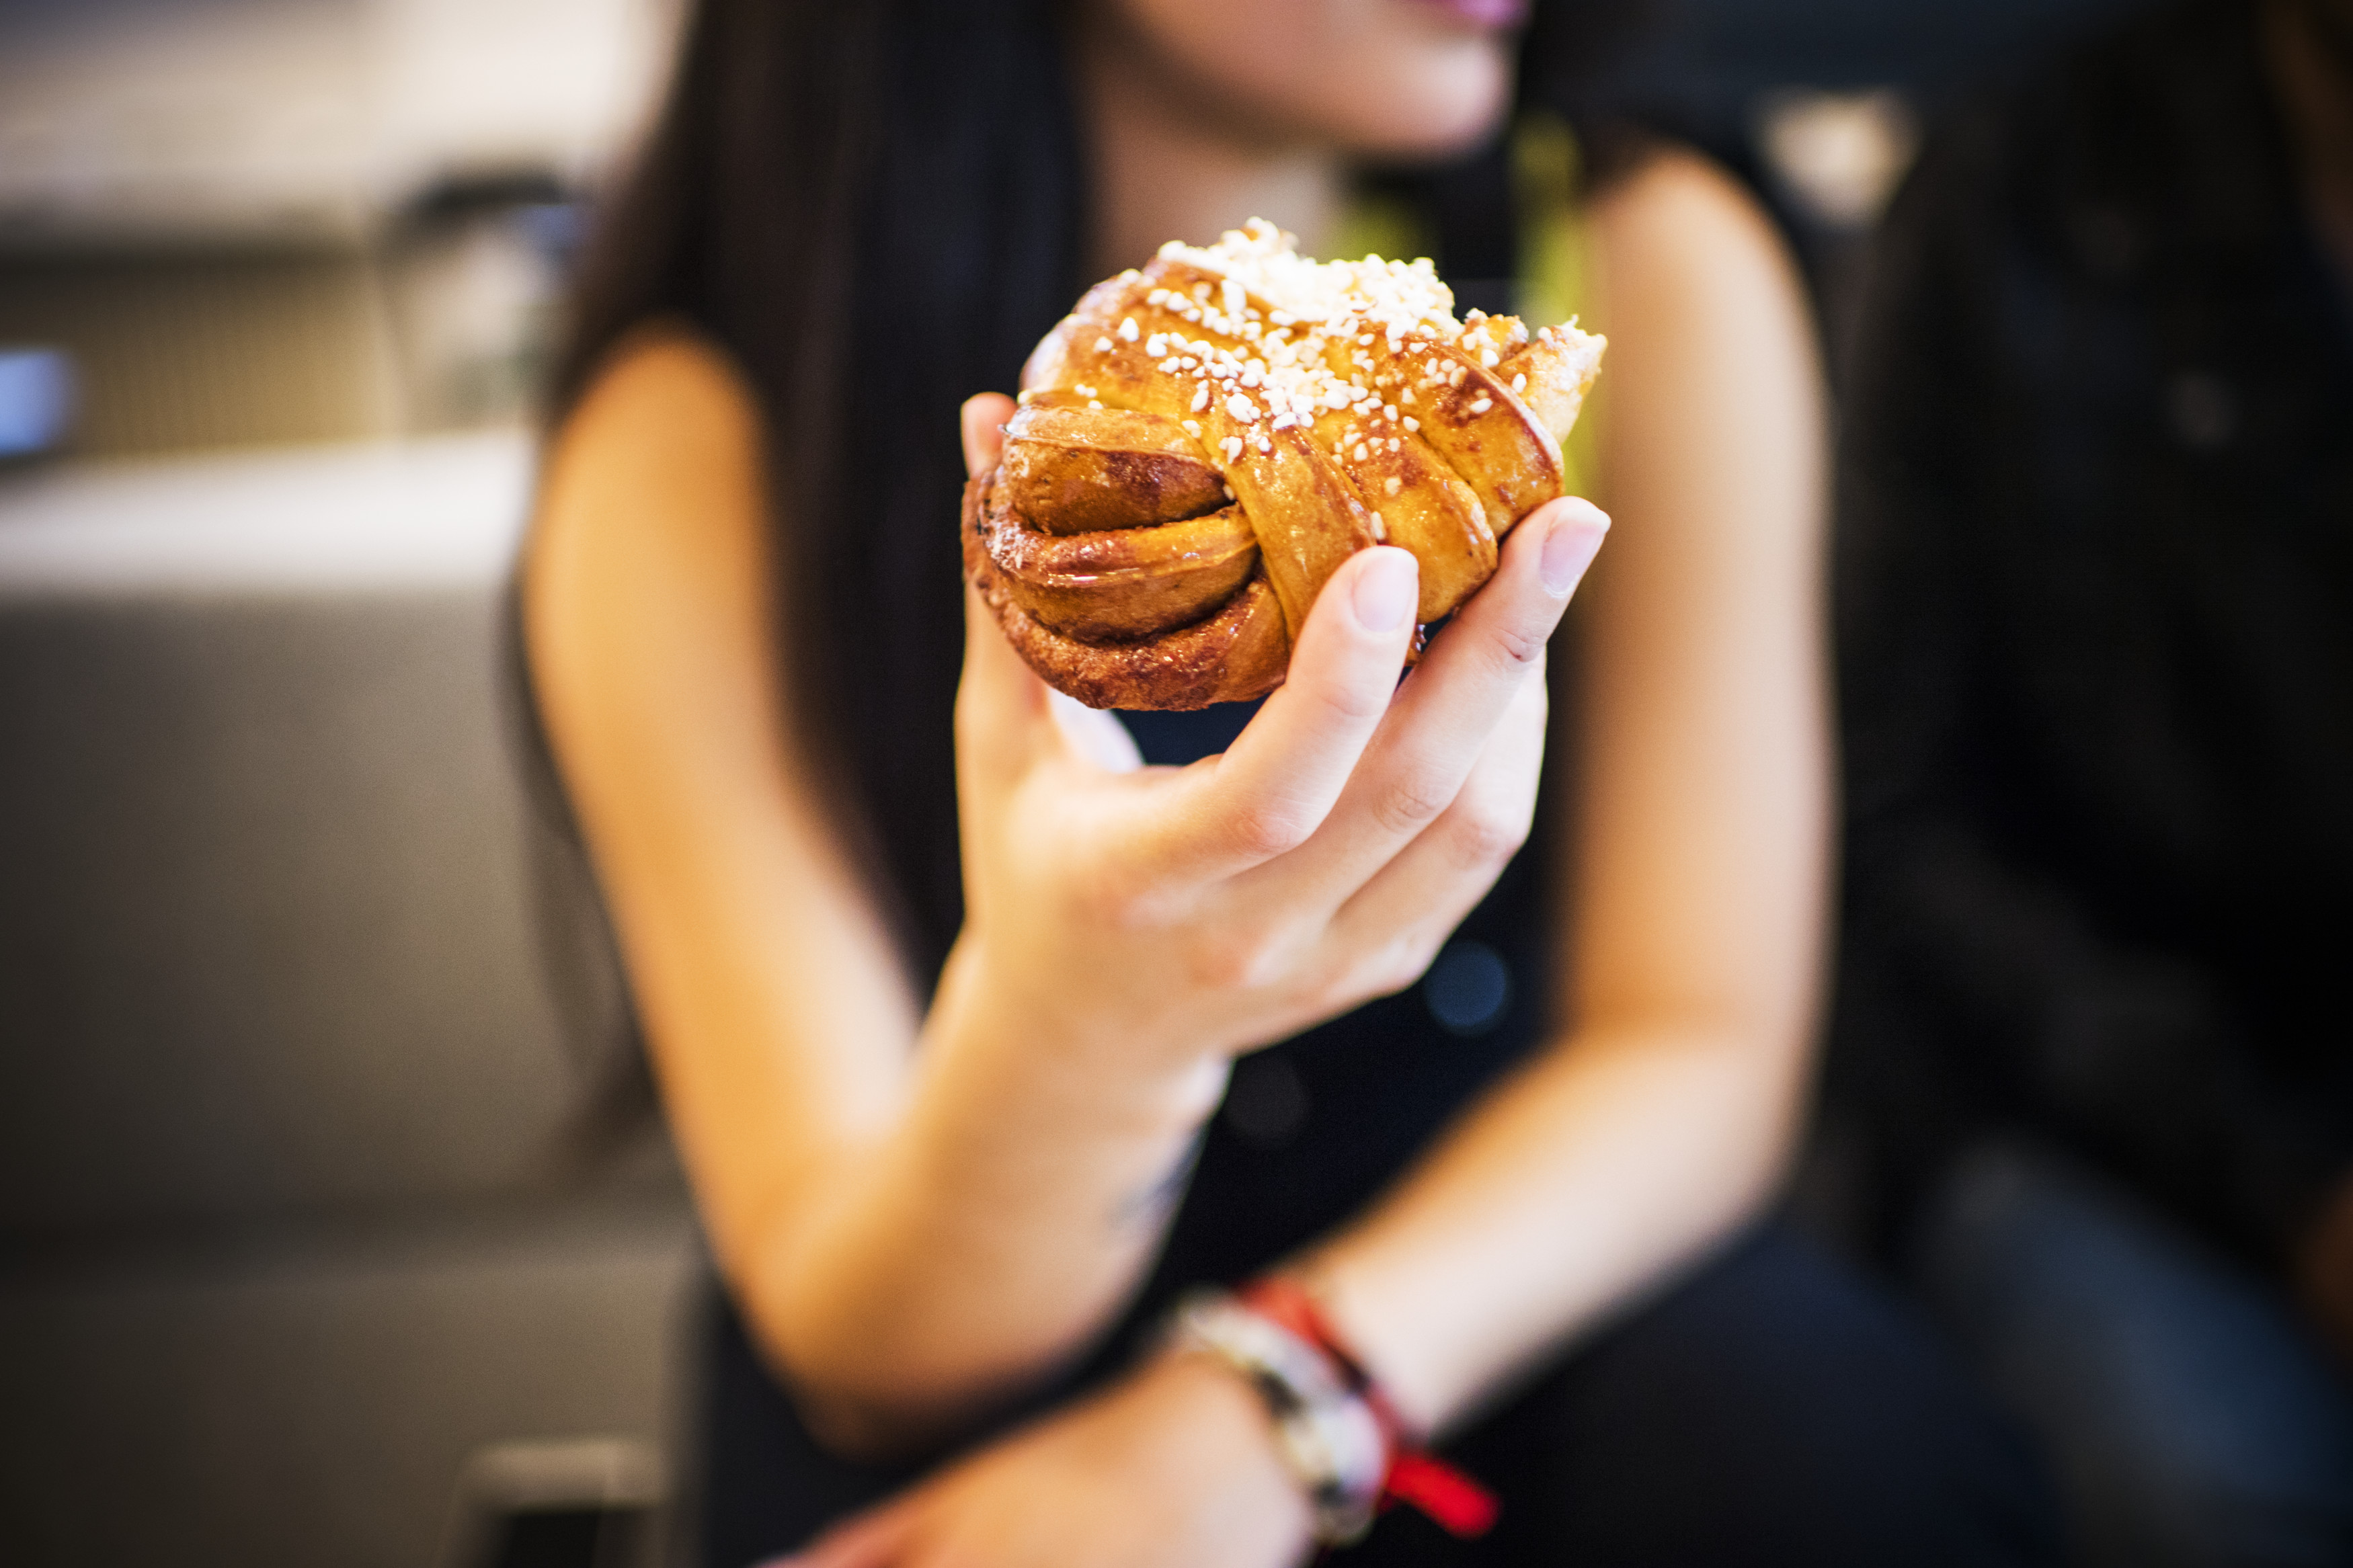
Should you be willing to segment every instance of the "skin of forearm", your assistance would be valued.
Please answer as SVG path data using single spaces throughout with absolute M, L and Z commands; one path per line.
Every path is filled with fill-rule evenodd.
M 1112 1321 L 1155 1249 L 1180 1192 L 1198 1131 L 1223 1092 L 1227 1063 L 1208 1058 L 1142 1072 L 1113 1051 L 1038 1041 L 1033 1022 L 989 999 L 965 947 L 952 963 L 913 1063 L 903 1113 L 873 1142 L 839 1150 L 788 1184 L 744 1229 L 761 1239 L 733 1272 L 757 1332 L 802 1398 L 819 1436 L 848 1453 L 885 1454 L 942 1436 L 1070 1362 Z
M 1387 1384 L 1406 1417 L 1425 1430 L 1444 1429 L 1534 1360 L 1640 1298 L 1758 1208 L 1779 1184 L 1799 1120 L 1802 1079 L 1799 1051 L 1730 1031 L 1699 1027 L 1586 1031 L 1557 1044 L 1484 1099 L 1405 1182 L 1357 1223 L 1298 1264 L 1348 1340 Z

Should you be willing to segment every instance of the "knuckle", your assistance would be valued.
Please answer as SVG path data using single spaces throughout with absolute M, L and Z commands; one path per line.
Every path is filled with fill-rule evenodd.
M 1419 939 L 1400 959 L 1390 978 L 1389 994 L 1402 992 L 1419 984 L 1428 973 L 1435 960 L 1440 943 L 1435 937 Z
M 1271 932 L 1251 926 L 1234 926 L 1205 935 L 1190 948 L 1188 968 L 1196 984 L 1218 992 L 1254 991 L 1263 988 L 1281 965 L 1280 948 Z
M 1420 980 L 1435 959 L 1438 944 L 1428 933 L 1417 931 L 1399 933 L 1369 956 L 1357 980 L 1357 989 L 1366 996 L 1389 996 L 1408 990 Z
M 1237 809 L 1226 819 L 1226 831 L 1238 851 L 1257 859 L 1271 859 L 1301 847 L 1311 834 L 1314 826 L 1303 811 L 1293 805 L 1261 803 Z
M 1362 679 L 1337 679 L 1319 683 L 1314 690 L 1314 700 L 1335 718 L 1351 726 L 1359 726 L 1377 719 L 1388 709 L 1393 691 L 1393 685 L 1368 681 Z
M 1452 826 L 1450 836 L 1456 858 L 1467 868 L 1484 869 L 1504 864 L 1525 844 L 1532 824 L 1532 812 L 1482 800 L 1470 803 Z
M 1143 922 L 1145 900 L 1135 878 L 1118 868 L 1098 868 L 1079 884 L 1074 900 L 1079 917 L 1089 924 L 1117 931 L 1132 930 Z
M 1506 618 L 1493 627 L 1486 643 L 1489 661 L 1497 673 L 1513 676 L 1524 675 L 1541 669 L 1545 663 L 1551 628 L 1525 624 Z
M 1391 782 L 1377 795 L 1371 807 L 1374 819 L 1382 829 L 1396 836 L 1412 836 L 1441 816 L 1454 803 L 1458 784 L 1424 769 L 1416 769 Z

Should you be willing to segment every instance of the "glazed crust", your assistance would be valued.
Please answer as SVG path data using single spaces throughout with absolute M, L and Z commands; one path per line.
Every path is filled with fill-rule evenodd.
M 1164 419 L 1119 410 L 1040 405 L 1008 431 L 1001 463 L 1008 501 L 1041 531 L 1060 534 L 1128 529 L 1194 517 L 1224 504 L 1223 478 L 1182 428 Z
M 1562 489 L 1560 444 L 1597 373 L 1603 341 L 1565 328 L 1531 336 L 1515 319 L 1472 317 L 1469 324 L 1361 331 L 1345 316 L 1303 325 L 1229 276 L 1174 254 L 1093 288 L 1033 353 L 999 464 L 967 485 L 962 532 L 967 574 L 1022 657 L 1054 687 L 1094 708 L 1188 709 L 1262 696 L 1281 682 L 1293 637 L 1324 583 L 1353 552 L 1382 542 L 1411 550 L 1421 564 L 1420 621 L 1450 615 L 1494 572 L 1501 535 Z
M 1189 710 L 1263 697 L 1281 684 L 1290 647 L 1279 605 L 1262 574 L 1253 573 L 1213 615 L 1185 626 L 1136 639 L 1088 641 L 1060 633 L 1039 621 L 1013 597 L 987 549 L 985 522 L 997 471 L 993 468 L 967 482 L 962 528 L 966 573 L 1018 653 L 1051 685 L 1089 707 L 1141 710 Z

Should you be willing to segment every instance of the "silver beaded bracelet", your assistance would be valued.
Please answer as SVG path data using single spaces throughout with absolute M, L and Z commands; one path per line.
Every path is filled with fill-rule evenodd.
M 1273 1423 L 1279 1453 L 1314 1507 L 1315 1538 L 1324 1545 L 1344 1545 L 1362 1538 L 1372 1522 L 1389 1458 L 1388 1439 L 1373 1411 L 1322 1350 L 1220 1290 L 1192 1292 L 1177 1304 L 1169 1330 L 1172 1345 L 1213 1355 L 1246 1379 L 1263 1399 Z

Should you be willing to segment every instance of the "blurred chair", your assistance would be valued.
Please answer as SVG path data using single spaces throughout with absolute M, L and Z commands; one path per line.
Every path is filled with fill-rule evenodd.
M 578 1136 L 616 1063 L 618 983 L 543 912 L 580 910 L 523 787 L 501 658 L 503 587 L 529 494 L 527 440 L 510 435 L 248 457 L 36 469 L 0 479 L 0 1559 L 41 1563 L 427 1564 L 435 1559 L 469 1456 L 500 1442 L 595 1437 L 663 1453 L 680 1392 L 671 1320 L 702 1270 L 689 1205 L 656 1127 L 597 1155 Z
M 650 1568 L 659 1549 L 660 1513 L 670 1490 L 660 1458 L 641 1443 L 591 1439 L 566 1442 L 501 1444 L 483 1449 L 468 1461 L 438 1568 Z

